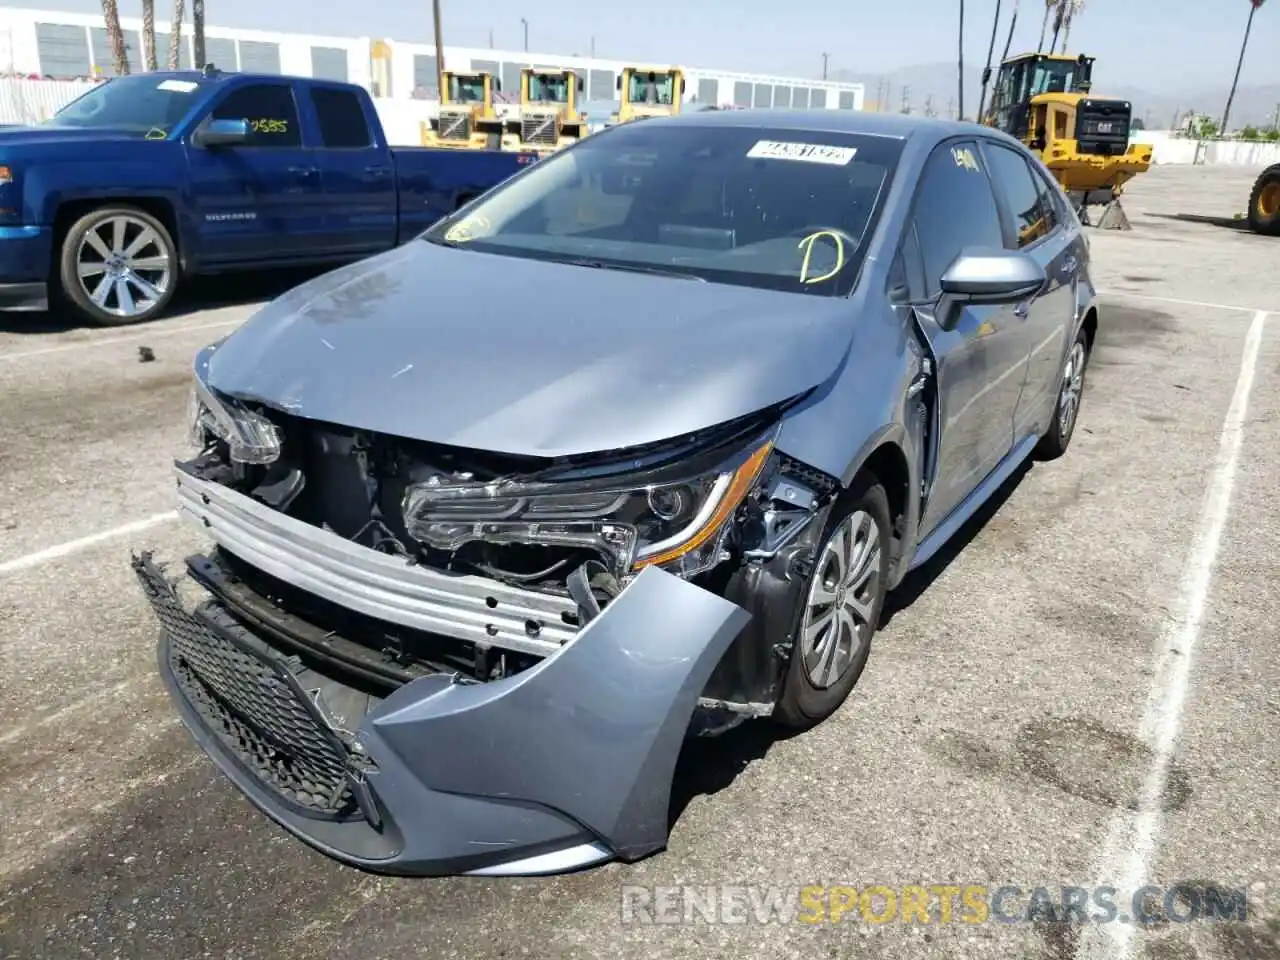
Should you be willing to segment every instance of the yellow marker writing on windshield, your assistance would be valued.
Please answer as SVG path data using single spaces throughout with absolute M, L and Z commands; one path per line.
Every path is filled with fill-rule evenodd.
M 824 281 L 836 275 L 843 267 L 846 259 L 845 255 L 843 238 L 836 232 L 828 230 L 821 230 L 806 236 L 799 242 L 798 247 L 804 250 L 804 256 L 800 272 L 800 282 L 810 284 Z M 836 264 L 828 273 L 816 277 L 809 277 L 808 275 L 813 247 L 817 240 L 823 237 L 830 237 L 836 245 Z
M 464 242 L 474 239 L 477 233 L 483 234 L 489 228 L 489 222 L 483 217 L 467 218 L 452 226 L 445 234 L 445 239 L 450 242 Z

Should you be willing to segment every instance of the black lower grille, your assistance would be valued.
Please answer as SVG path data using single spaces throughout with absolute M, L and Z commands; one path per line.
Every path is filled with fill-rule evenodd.
M 290 670 L 296 661 L 280 657 L 255 638 L 216 603 L 207 603 L 190 613 L 185 610 L 173 586 L 146 555 L 134 559 L 134 568 L 145 595 L 168 638 L 168 667 L 183 696 L 222 745 L 284 802 L 314 817 L 342 819 L 357 812 L 351 786 L 349 752 L 333 728 L 328 725 Z
M 471 115 L 468 111 L 459 113 L 443 112 L 439 115 L 439 134 L 441 139 L 450 140 L 468 140 L 471 135 Z

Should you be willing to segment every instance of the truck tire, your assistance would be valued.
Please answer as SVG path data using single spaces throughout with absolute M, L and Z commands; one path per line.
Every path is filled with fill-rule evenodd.
M 85 214 L 72 224 L 61 243 L 59 282 L 61 297 L 90 323 L 99 326 L 120 326 L 142 322 L 159 316 L 171 300 L 178 285 L 180 270 L 175 243 L 165 225 L 141 208 L 123 204 L 104 206 Z
M 1248 223 L 1253 231 L 1263 235 L 1280 236 L 1280 164 L 1267 168 L 1257 180 L 1252 190 L 1249 203 Z

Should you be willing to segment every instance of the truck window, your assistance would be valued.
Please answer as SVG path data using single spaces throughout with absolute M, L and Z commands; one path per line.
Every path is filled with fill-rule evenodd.
M 291 85 L 286 83 L 245 85 L 231 92 L 212 112 L 212 119 L 242 119 L 248 122 L 252 133 L 247 146 L 273 148 L 297 148 L 302 142 L 299 119 Z
M 327 148 L 364 148 L 372 145 L 372 136 L 359 97 L 353 91 L 314 86 L 311 90 L 311 98 L 317 114 L 323 146 Z

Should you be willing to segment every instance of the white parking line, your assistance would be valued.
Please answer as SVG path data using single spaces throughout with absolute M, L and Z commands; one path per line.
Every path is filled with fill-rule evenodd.
M 1112 885 L 1122 897 L 1132 895 L 1146 883 L 1162 822 L 1161 808 L 1173 755 L 1180 731 L 1194 649 L 1199 639 L 1215 565 L 1231 501 L 1248 406 L 1267 315 L 1265 311 L 1256 312 L 1249 328 L 1237 381 L 1221 432 L 1220 443 L 1204 498 L 1181 588 L 1180 615 L 1166 632 L 1159 649 L 1150 697 L 1139 732 L 1152 751 L 1152 764 L 1144 780 L 1136 814 L 1125 811 L 1114 818 L 1094 876 L 1099 885 Z M 1079 960 L 1127 960 L 1132 956 L 1134 923 L 1095 924 L 1083 930 L 1076 955 Z
M 238 324 L 243 323 L 244 317 L 228 319 L 183 325 L 142 329 L 130 334 L 112 337 L 103 337 L 31 350 L 5 354 L 0 354 L 0 362 L 13 361 L 79 349 L 88 348 L 138 340 L 147 340 L 175 334 Z
M 137 521 L 113 528 L 0 563 L 0 576 L 38 566 L 46 562 L 68 556 L 108 540 L 130 534 L 144 531 L 158 525 L 177 519 L 178 515 L 175 509 Z
M 1268 311 L 1261 311 L 1257 308 L 1165 297 L 1141 293 L 1107 289 L 1096 290 L 1098 297 L 1123 297 L 1162 302 L 1176 305 L 1242 312 L 1254 314 Z

